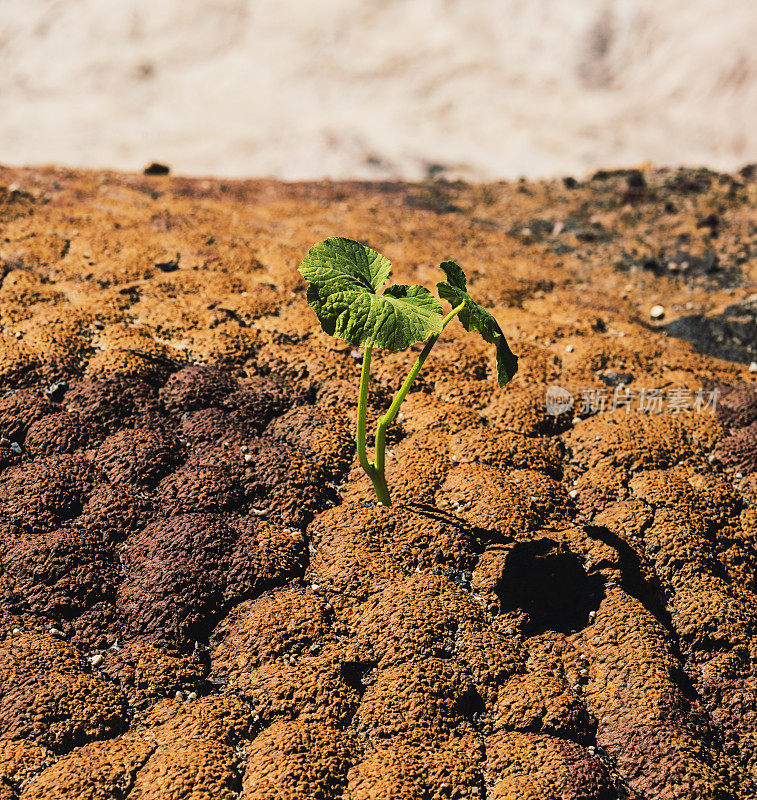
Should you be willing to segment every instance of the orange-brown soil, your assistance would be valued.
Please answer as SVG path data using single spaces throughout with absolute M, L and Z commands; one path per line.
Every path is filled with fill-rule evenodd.
M 745 800 L 757 797 L 757 382 L 748 365 L 757 358 L 757 182 L 749 168 L 732 177 L 701 170 L 602 173 L 589 180 L 484 185 L 230 182 L 46 170 L 0 169 L 0 410 L 0 798 L 326 800 L 526 800 Z M 360 354 L 320 332 L 296 268 L 310 244 L 332 234 L 363 240 L 393 259 L 395 281 L 435 284 L 440 260 L 455 256 L 468 272 L 472 292 L 495 313 L 520 359 L 520 373 L 503 391 L 496 388 L 490 349 L 454 322 L 429 359 L 390 434 L 387 470 L 396 505 L 379 508 L 355 460 L 353 433 Z M 369 415 L 383 412 L 416 354 L 376 354 Z M 551 415 L 545 393 L 555 383 L 575 395 L 574 407 Z M 635 393 L 630 406 L 609 407 L 621 384 Z M 696 409 L 697 392 L 717 403 Z

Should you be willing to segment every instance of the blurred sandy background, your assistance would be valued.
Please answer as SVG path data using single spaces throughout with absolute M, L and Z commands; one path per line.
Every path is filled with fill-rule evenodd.
M 11 165 L 53 163 L 79 166 L 139 169 L 153 159 L 170 164 L 175 173 L 229 176 L 417 178 L 433 173 L 477 179 L 573 174 L 580 175 L 600 166 L 701 164 L 731 170 L 757 157 L 757 1 L 741 0 L 0 0 L 0 162 Z

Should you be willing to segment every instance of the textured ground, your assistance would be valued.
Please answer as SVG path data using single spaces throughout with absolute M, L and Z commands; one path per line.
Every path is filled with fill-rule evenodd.
M 414 185 L 231 183 L 97 173 L 0 169 L 0 502 L 0 798 L 359 800 L 468 798 L 598 800 L 757 798 L 757 383 L 748 366 L 757 356 L 757 181 L 748 168 L 733 177 L 702 171 L 597 174 L 591 181 L 470 186 L 440 182 Z M 454 255 L 502 324 L 522 365 L 511 386 L 496 389 L 489 350 L 454 323 L 427 363 L 392 435 L 388 473 L 397 506 L 377 508 L 354 460 L 352 430 L 359 363 L 351 347 L 321 334 L 295 268 L 311 243 L 334 233 L 364 240 L 394 260 L 394 279 L 435 283 L 438 261 Z M 375 357 L 371 413 L 384 408 L 415 355 Z M 581 403 L 584 391 L 610 400 L 621 382 L 638 394 L 628 410 Z M 545 393 L 555 383 L 574 393 L 578 403 L 559 417 L 546 412 Z M 639 409 L 641 391 L 664 390 L 667 406 Z M 715 412 L 694 407 L 699 392 L 718 392 Z

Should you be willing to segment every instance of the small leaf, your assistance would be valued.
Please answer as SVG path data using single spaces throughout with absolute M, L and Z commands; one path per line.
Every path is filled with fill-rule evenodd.
M 310 283 L 307 293 L 307 301 L 317 315 L 324 332 L 358 346 L 370 346 L 395 351 L 406 349 L 411 345 L 441 332 L 442 309 L 437 299 L 423 286 L 390 285 L 381 295 L 375 294 L 388 277 L 391 265 L 385 257 L 355 241 L 333 237 L 317 244 L 311 249 L 300 266 L 300 271 Z
M 467 293 L 467 280 L 462 268 L 453 261 L 445 261 L 440 266 L 447 277 L 446 281 L 438 282 L 437 287 L 440 297 L 450 303 L 454 308 L 464 302 L 464 307 L 457 316 L 464 328 L 470 332 L 477 329 L 485 341 L 495 345 L 496 351 L 498 384 L 501 387 L 511 380 L 518 368 L 518 359 L 512 352 L 496 319 L 485 309 L 473 300 Z
M 453 287 L 465 292 L 467 291 L 467 279 L 461 267 L 455 261 L 445 261 L 440 264 L 440 267 L 444 272 L 447 277 L 447 282 Z

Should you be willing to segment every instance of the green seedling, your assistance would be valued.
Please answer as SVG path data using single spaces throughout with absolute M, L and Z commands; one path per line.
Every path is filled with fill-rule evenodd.
M 440 266 L 447 279 L 437 284 L 438 296 L 453 307 L 445 316 L 439 300 L 425 287 L 417 285 L 391 285 L 383 288 L 392 267 L 387 258 L 358 242 L 346 238 L 332 237 L 313 245 L 298 269 L 308 282 L 307 301 L 316 314 L 324 331 L 355 346 L 364 348 L 358 402 L 356 437 L 359 463 L 372 482 L 379 502 L 385 506 L 392 506 L 385 476 L 386 434 L 432 348 L 447 325 L 457 316 L 466 331 L 478 331 L 485 341 L 495 346 L 498 384 L 503 387 L 517 371 L 517 358 L 511 351 L 499 325 L 492 315 L 468 295 L 466 275 L 454 261 L 445 261 Z M 366 450 L 366 414 L 372 352 L 374 348 L 398 352 L 424 340 L 425 345 L 386 413 L 377 421 L 374 461 L 369 461 Z

